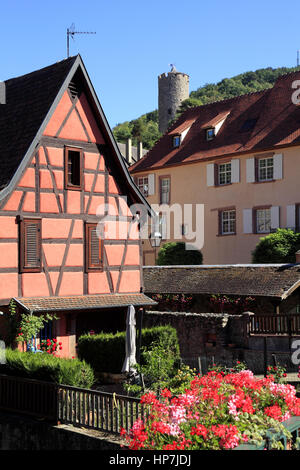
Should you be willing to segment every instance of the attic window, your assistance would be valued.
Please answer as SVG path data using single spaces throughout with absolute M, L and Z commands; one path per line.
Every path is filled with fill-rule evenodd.
M 215 128 L 210 128 L 206 130 L 206 140 L 208 141 L 212 140 L 215 136 Z
M 247 119 L 243 124 L 240 129 L 241 132 L 247 132 L 253 129 L 257 121 L 257 118 L 253 119 Z
M 78 80 L 74 80 L 70 82 L 68 88 L 70 93 L 73 100 L 77 97 L 79 97 L 81 93 L 81 88 L 78 82 Z
M 66 189 L 82 189 L 82 150 L 77 148 L 65 148 L 65 185 Z
M 175 135 L 177 136 L 173 136 L 173 148 L 178 148 L 180 146 L 181 140 L 181 136 L 179 135 Z

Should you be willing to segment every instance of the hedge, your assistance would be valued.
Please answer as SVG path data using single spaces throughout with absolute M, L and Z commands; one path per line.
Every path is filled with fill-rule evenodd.
M 121 373 L 122 366 L 125 358 L 125 340 L 126 332 L 119 332 L 115 334 L 103 332 L 95 335 L 82 335 L 78 341 L 78 356 L 90 364 L 95 371 L 100 372 Z M 141 346 L 145 348 L 149 348 L 153 342 L 161 342 L 165 349 L 172 349 L 175 359 L 179 359 L 180 355 L 179 351 L 179 347 L 176 329 L 170 326 L 159 326 L 157 327 L 147 328 L 142 330 L 142 337 Z
M 0 373 L 19 377 L 43 380 L 60 384 L 73 386 L 83 388 L 91 388 L 95 381 L 94 372 L 90 365 L 85 362 L 78 359 L 68 359 L 55 357 L 44 353 L 23 352 L 7 348 L 5 351 L 6 355 L 6 364 L 0 364 Z

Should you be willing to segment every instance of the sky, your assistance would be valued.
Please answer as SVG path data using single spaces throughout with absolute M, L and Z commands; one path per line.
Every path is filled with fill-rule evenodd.
M 300 31 L 299 24 L 300 4 L 299 0 L 252 0 L 248 3 L 237 0 L 150 0 L 84 0 L 43 0 L 0 0 L 0 81 L 28 73 L 67 58 L 66 31 L 74 22 L 76 31 L 86 31 L 97 32 L 92 35 L 76 35 L 74 40 L 70 39 L 70 55 L 81 54 L 89 75 L 111 127 L 158 108 L 158 75 L 170 70 L 170 63 L 175 64 L 178 71 L 186 73 L 190 76 L 190 92 L 207 83 L 215 83 L 240 73 L 267 67 L 296 66 L 297 52 L 300 47 Z

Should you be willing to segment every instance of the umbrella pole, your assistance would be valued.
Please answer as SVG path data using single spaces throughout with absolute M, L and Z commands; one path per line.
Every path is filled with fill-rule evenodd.
M 141 371 L 140 361 L 141 357 L 141 346 L 142 332 L 142 328 L 143 318 L 144 308 L 142 308 L 140 309 L 139 322 L 139 333 L 138 348 L 137 361 L 139 365 L 139 369 L 138 367 L 143 392 L 145 391 L 145 387 L 144 382 L 143 375 Z
M 141 352 L 141 345 L 142 329 L 143 315 L 144 309 L 142 308 L 140 309 L 139 310 L 140 314 L 139 317 L 139 321 L 138 330 L 139 334 L 138 343 L 137 362 L 140 364 Z

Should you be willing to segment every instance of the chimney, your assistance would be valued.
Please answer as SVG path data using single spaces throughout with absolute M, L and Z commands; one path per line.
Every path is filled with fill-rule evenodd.
M 143 146 L 142 142 L 138 141 L 137 146 L 137 160 L 140 160 L 142 158 L 143 154 Z
M 126 159 L 129 165 L 131 165 L 133 164 L 132 151 L 132 142 L 130 138 L 129 137 L 126 143 Z
M 296 253 L 296 263 L 300 263 L 300 251 L 299 249 Z

